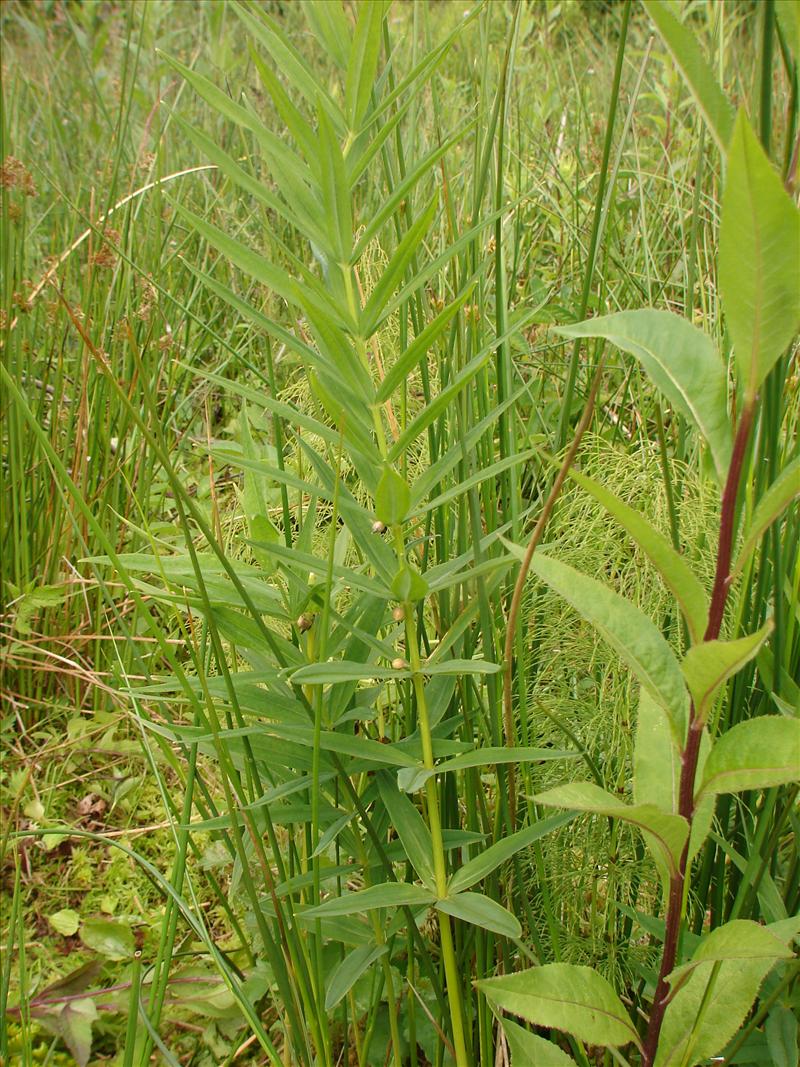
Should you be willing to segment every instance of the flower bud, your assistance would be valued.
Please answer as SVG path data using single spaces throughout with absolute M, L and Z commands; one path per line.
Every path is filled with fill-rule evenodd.
M 310 630 L 313 624 L 313 617 L 306 614 L 301 614 L 296 622 L 297 629 L 302 633 Z
M 391 665 L 393 669 L 398 670 L 403 670 L 407 668 L 407 662 L 402 657 L 398 657 L 393 660 Z

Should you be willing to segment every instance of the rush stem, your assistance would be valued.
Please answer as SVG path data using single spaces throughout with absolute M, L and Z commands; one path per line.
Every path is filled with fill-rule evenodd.
M 689 830 L 677 872 L 670 880 L 663 955 L 644 1048 L 642 1067 L 652 1067 L 655 1060 L 662 1025 L 669 997 L 668 977 L 675 967 L 684 907 L 689 842 L 694 814 L 694 790 L 703 724 L 692 702 L 686 743 L 682 753 L 679 798 L 679 814 L 688 822 Z M 717 639 L 721 629 L 730 582 L 730 571 L 735 522 L 735 509 L 747 445 L 754 417 L 755 403 L 754 398 L 746 404 L 739 422 L 721 504 L 720 526 L 715 575 L 707 626 L 704 636 L 705 643 Z

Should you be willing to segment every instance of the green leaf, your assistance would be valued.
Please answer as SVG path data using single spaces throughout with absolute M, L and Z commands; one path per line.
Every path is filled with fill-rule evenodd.
M 94 1000 L 90 998 L 83 998 L 69 1001 L 59 1008 L 41 1007 L 33 1008 L 30 1013 L 44 1028 L 63 1041 L 79 1067 L 86 1067 L 91 1056 L 92 1034 L 92 1026 L 98 1017 L 98 1013 Z
M 800 719 L 791 719 L 778 716 L 762 716 L 737 724 L 717 739 L 705 765 L 702 781 L 696 795 L 732 793 L 753 789 L 763 789 L 800 779 Z
M 719 245 L 719 284 L 728 327 L 734 346 L 742 384 L 748 397 L 754 397 L 761 384 L 792 338 L 800 321 L 800 216 L 744 114 L 741 110 L 737 118 L 728 158 L 728 173 L 722 200 Z
M 405 519 L 408 513 L 411 498 L 410 489 L 405 479 L 391 465 L 386 465 L 382 474 L 375 493 L 375 515 L 379 521 L 390 527 L 402 523 Z
M 679 790 L 682 765 L 681 753 L 673 735 L 665 712 L 643 688 L 639 698 L 634 756 L 634 805 L 653 805 L 663 811 L 679 815 Z M 715 803 L 714 796 L 704 798 L 696 805 L 687 856 L 690 861 L 703 845 L 712 825 Z M 703 727 L 698 764 L 698 776 L 702 773 L 711 744 L 707 729 Z M 669 867 L 656 856 L 656 862 L 665 884 L 669 879 Z
M 417 809 L 404 792 L 400 792 L 392 775 L 387 772 L 380 772 L 377 777 L 379 793 L 394 829 L 398 834 L 406 855 L 422 882 L 429 888 L 434 889 L 435 879 L 432 859 L 433 855 L 433 845 L 430 831 Z
M 793 51 L 796 62 L 800 60 L 800 6 L 793 0 L 774 0 L 776 13 L 789 47 Z
M 49 915 L 49 921 L 52 927 L 60 934 L 64 936 L 72 936 L 77 932 L 80 925 L 80 917 L 78 913 L 72 909 L 63 909 Z
M 715 696 L 721 686 L 755 656 L 774 628 L 771 619 L 757 633 L 732 641 L 714 640 L 697 644 L 688 651 L 681 665 L 697 714 L 705 722 Z
M 589 967 L 555 963 L 512 974 L 479 981 L 475 983 L 493 1007 L 503 1009 L 536 1025 L 564 1031 L 587 1043 L 606 1046 L 621 1046 L 633 1041 L 641 1048 L 639 1036 L 619 998 L 607 980 Z
M 697 39 L 689 27 L 678 19 L 676 9 L 663 0 L 643 0 L 644 6 L 660 33 L 671 53 L 700 109 L 712 135 L 721 151 L 726 152 L 734 122 L 734 109 L 721 88 L 703 54 Z
M 521 925 L 514 915 L 501 905 L 484 894 L 465 892 L 437 900 L 435 906 L 437 910 L 481 928 L 512 939 L 520 939 L 522 932 Z
M 511 1056 L 511 1067 L 575 1067 L 575 1061 L 550 1041 L 530 1032 L 508 1019 L 502 1018 L 501 1025 Z
M 330 974 L 326 987 L 325 1004 L 326 1011 L 331 1011 L 337 1006 L 359 979 L 375 961 L 387 953 L 389 947 L 385 944 L 379 945 L 368 944 L 359 947 L 346 955 Z
M 428 592 L 428 583 L 415 567 L 408 563 L 404 562 L 393 579 L 391 589 L 394 596 L 400 603 L 415 603 L 425 598 Z
M 376 403 L 381 404 L 390 398 L 398 386 L 406 381 L 408 375 L 424 357 L 446 327 L 471 294 L 473 286 L 469 286 L 460 296 L 440 312 L 432 322 L 419 333 L 386 374 L 376 393 Z
M 463 864 L 451 877 L 448 884 L 449 893 L 458 894 L 484 879 L 489 874 L 519 851 L 570 822 L 575 816 L 573 812 L 548 817 L 508 836 L 482 851 L 479 855 Z
M 318 110 L 321 185 L 327 226 L 331 241 L 331 246 L 337 254 L 339 263 L 343 266 L 349 262 L 352 249 L 353 229 L 351 194 L 342 153 L 329 119 L 320 102 Z
M 800 496 L 800 455 L 783 469 L 758 502 L 748 525 L 744 540 L 730 576 L 734 577 L 742 570 L 764 533 L 789 505 L 794 500 Z
M 770 1067 L 798 1067 L 798 1034 L 800 1030 L 800 1021 L 794 1011 L 784 1004 L 777 1004 L 772 1007 L 767 1018 L 765 1026 L 765 1034 L 767 1041 Z
M 98 918 L 88 918 L 83 922 L 80 933 L 81 942 L 89 948 L 112 960 L 122 960 L 132 958 L 135 948 L 134 936 L 129 924 L 118 921 Z
M 693 423 L 706 441 L 711 453 L 718 481 L 723 484 L 727 474 L 731 452 L 731 428 L 727 410 L 727 386 L 725 366 L 709 337 L 681 316 L 667 311 L 646 308 L 600 317 L 566 327 L 561 327 L 555 332 L 568 337 L 602 337 L 637 359 L 655 385 L 678 411 Z
M 630 667 L 650 694 L 667 712 L 676 739 L 681 744 L 685 734 L 688 697 L 679 665 L 670 647 L 654 623 L 634 605 L 596 580 L 555 559 L 536 551 L 531 562 L 532 571 L 564 598 L 611 644 Z
M 430 227 L 437 210 L 438 194 L 434 194 L 426 208 L 404 235 L 368 299 L 360 318 L 359 329 L 363 338 L 367 339 L 374 333 L 389 300 L 397 285 L 401 282 L 406 269 L 419 248 L 425 234 Z
M 676 875 L 688 833 L 688 823 L 681 816 L 664 811 L 651 804 L 627 805 L 595 784 L 586 782 L 565 784 L 535 796 L 534 800 L 547 806 L 565 807 L 575 811 L 584 811 L 620 819 L 636 826 L 643 834 L 652 851 L 656 853 L 666 865 L 671 875 Z
M 367 0 L 358 6 L 358 18 L 351 48 L 346 77 L 345 98 L 350 127 L 353 132 L 358 130 L 367 111 L 376 74 L 381 45 L 381 34 L 384 6 L 382 0 Z
M 303 915 L 313 917 L 353 915 L 380 908 L 409 906 L 414 908 L 434 905 L 436 895 L 424 887 L 404 882 L 388 882 L 359 891 L 346 893 L 305 911 Z
M 708 620 L 709 602 L 704 588 L 684 559 L 674 548 L 668 539 L 650 525 L 643 516 L 597 482 L 578 471 L 570 469 L 569 476 L 585 489 L 623 526 L 649 558 L 678 602 L 687 624 L 693 644 L 702 641 Z
M 764 978 L 777 959 L 791 954 L 772 933 L 748 920 L 737 920 L 713 931 L 703 939 L 689 964 L 672 973 L 671 979 L 678 988 L 666 1009 L 654 1067 L 682 1067 L 687 1063 L 699 1063 L 719 1052 L 736 1032 L 749 1012 Z

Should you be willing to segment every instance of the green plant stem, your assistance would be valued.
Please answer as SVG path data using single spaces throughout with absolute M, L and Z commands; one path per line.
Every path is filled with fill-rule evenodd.
M 668 978 L 675 965 L 685 903 L 685 889 L 689 841 L 694 813 L 694 787 L 704 722 L 691 703 L 686 743 L 682 754 L 679 793 L 679 814 L 688 822 L 689 830 L 677 872 L 670 880 L 670 884 L 662 960 L 646 1037 L 642 1063 L 644 1067 L 651 1067 L 655 1061 L 662 1024 L 669 996 Z M 742 411 L 722 499 L 715 578 L 704 642 L 716 640 L 720 633 L 728 592 L 737 499 L 748 441 L 755 411 L 755 400 L 750 400 Z
M 449 917 L 445 913 L 437 912 L 450 1011 L 454 1047 L 457 1067 L 470 1067 L 466 1041 L 460 979 Z M 404 614 L 407 651 L 416 701 L 424 766 L 432 771 L 435 767 L 431 728 L 428 715 L 422 666 L 419 654 L 417 629 L 414 605 L 409 601 L 402 605 Z M 436 894 L 442 899 L 448 894 L 446 862 L 436 778 L 433 774 L 425 783 L 425 792 L 428 820 L 433 849 L 433 860 Z M 402 528 L 398 526 L 394 532 L 399 567 L 405 566 L 405 547 Z

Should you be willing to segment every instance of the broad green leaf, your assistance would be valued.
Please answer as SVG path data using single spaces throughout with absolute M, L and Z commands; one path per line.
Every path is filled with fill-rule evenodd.
M 733 578 L 742 570 L 764 533 L 792 502 L 800 496 L 800 455 L 785 467 L 765 492 L 756 506 L 747 528 L 744 540 L 731 573 Z
M 81 941 L 89 948 L 112 960 L 122 960 L 131 958 L 135 950 L 135 943 L 133 933 L 129 925 L 123 922 L 115 920 L 98 918 L 87 918 L 81 926 L 80 935 Z
M 792 958 L 792 952 L 781 938 L 764 926 L 750 920 L 732 920 L 713 930 L 702 939 L 689 962 L 674 969 L 667 979 L 674 991 L 680 988 L 696 968 L 707 961 Z
M 465 892 L 437 900 L 435 906 L 437 910 L 481 928 L 512 939 L 521 938 L 522 930 L 519 921 L 504 907 L 492 899 L 482 894 L 469 892 Z
M 578 471 L 570 469 L 569 476 L 590 493 L 629 533 L 651 561 L 676 599 L 686 620 L 692 642 L 701 642 L 708 622 L 709 601 L 704 588 L 684 559 L 674 548 L 669 540 L 651 526 L 641 514 L 597 482 Z
M 695 710 L 701 721 L 705 721 L 715 696 L 721 686 L 755 656 L 774 628 L 771 620 L 755 633 L 732 641 L 714 640 L 697 644 L 688 651 L 681 665 L 684 676 L 694 703 Z
M 650 694 L 667 712 L 676 740 L 681 743 L 685 735 L 688 696 L 678 662 L 668 644 L 654 623 L 634 605 L 598 581 L 551 557 L 536 551 L 531 562 L 532 571 L 571 604 L 612 646 L 630 667 Z
M 556 332 L 567 337 L 602 337 L 636 358 L 656 386 L 677 410 L 693 423 L 706 441 L 710 450 L 718 480 L 722 484 L 726 478 L 731 454 L 731 426 L 727 411 L 727 386 L 725 366 L 710 337 L 679 315 L 667 311 L 645 308 L 591 319 L 574 325 L 559 328 Z
M 575 1067 L 575 1061 L 553 1043 L 526 1030 L 509 1019 L 503 1018 L 500 1023 L 511 1055 L 511 1067 Z
M 791 954 L 770 932 L 750 921 L 740 920 L 717 929 L 703 939 L 690 964 L 673 973 L 678 980 L 685 979 L 666 1008 L 654 1067 L 682 1067 L 704 1061 L 722 1050 L 747 1016 L 764 978 L 777 959 Z
M 734 123 L 734 109 L 719 85 L 710 66 L 704 57 L 697 39 L 689 26 L 678 19 L 676 8 L 663 0 L 643 0 L 644 6 L 669 49 L 701 111 L 710 131 L 723 154 L 727 149 Z
M 61 1038 L 79 1067 L 87 1067 L 91 1055 L 92 1037 L 92 1026 L 98 1017 L 98 1013 L 94 999 L 88 998 L 72 999 L 62 1005 L 35 1007 L 30 1012 L 38 1023 L 55 1036 Z
M 433 866 L 433 847 L 430 830 L 417 809 L 404 792 L 400 792 L 392 775 L 387 772 L 379 772 L 378 777 L 378 790 L 393 827 L 400 839 L 406 855 L 422 882 L 431 889 L 436 885 Z
M 390 398 L 398 386 L 405 381 L 409 374 L 425 356 L 429 348 L 433 345 L 472 292 L 471 285 L 441 312 L 428 326 L 424 328 L 387 372 L 376 393 L 376 403 L 381 404 Z
M 733 342 L 742 385 L 748 397 L 753 397 L 776 361 L 780 358 L 796 331 L 800 320 L 800 216 L 744 114 L 739 111 L 729 152 L 727 178 L 722 200 L 719 246 L 719 284 L 728 328 Z
M 406 518 L 410 505 L 410 489 L 405 479 L 391 465 L 386 465 L 384 469 L 376 490 L 375 499 L 375 512 L 376 518 L 387 526 L 392 526 L 402 523 Z
M 436 214 L 438 198 L 438 194 L 434 194 L 426 208 L 406 232 L 370 295 L 360 317 L 359 329 L 362 337 L 367 339 L 374 333 L 385 310 L 390 297 L 402 280 L 404 273 L 418 249 Z
M 379 908 L 408 906 L 415 907 L 433 906 L 436 894 L 421 886 L 403 882 L 388 882 L 359 891 L 346 893 L 305 911 L 304 915 L 310 917 L 353 915 Z
M 504 1010 L 538 1026 L 552 1028 L 570 1033 L 580 1040 L 596 1045 L 619 1046 L 634 1042 L 641 1048 L 638 1034 L 620 1000 L 607 980 L 589 967 L 555 963 L 512 974 L 479 981 L 475 983 L 493 1007 Z
M 566 784 L 536 795 L 534 800 L 547 806 L 555 806 L 617 818 L 636 826 L 643 834 L 652 851 L 656 852 L 667 866 L 671 876 L 677 872 L 688 833 L 688 823 L 681 816 L 664 811 L 651 804 L 627 805 L 595 784 L 586 782 Z
M 800 719 L 791 719 L 780 716 L 762 716 L 736 725 L 716 740 L 705 766 L 701 784 L 696 793 L 697 799 L 706 794 L 720 794 L 767 788 L 800 779 Z
M 345 90 L 345 98 L 350 128 L 354 131 L 358 130 L 367 111 L 377 69 L 381 45 L 381 31 L 384 9 L 383 0 L 363 0 L 358 9 L 358 18 L 351 48 L 347 71 Z
M 499 866 L 521 850 L 573 820 L 575 816 L 572 812 L 552 816 L 539 820 L 535 823 L 502 839 L 483 851 L 479 855 L 463 864 L 449 879 L 448 890 L 453 894 L 460 893 L 482 880 Z
M 346 955 L 331 973 L 326 984 L 325 1007 L 326 1011 L 331 1011 L 337 1006 L 359 979 L 375 961 L 385 955 L 388 950 L 387 944 L 378 945 L 369 944 L 359 947 Z
M 765 1024 L 765 1033 L 769 1057 L 769 1067 L 798 1067 L 798 1038 L 800 1030 L 800 1021 L 794 1011 L 785 1004 L 778 1003 L 771 1008 Z
M 675 815 L 679 815 L 679 790 L 682 765 L 681 754 L 672 732 L 665 711 L 650 696 L 643 688 L 639 697 L 634 755 L 634 805 L 648 804 Z M 690 861 L 703 845 L 712 825 L 715 803 L 715 798 L 711 796 L 703 798 L 696 806 L 687 856 Z M 707 729 L 703 727 L 698 763 L 698 775 L 702 773 L 711 745 Z M 659 855 L 656 860 L 662 879 L 668 883 L 669 871 L 667 864 L 662 862 Z
M 49 916 L 49 921 L 52 927 L 60 934 L 64 936 L 72 936 L 77 932 L 80 925 L 80 916 L 75 910 L 67 908 L 59 910 Z

